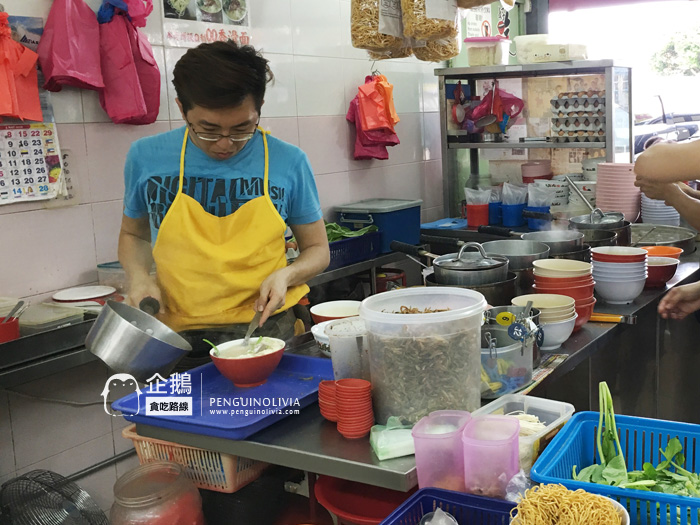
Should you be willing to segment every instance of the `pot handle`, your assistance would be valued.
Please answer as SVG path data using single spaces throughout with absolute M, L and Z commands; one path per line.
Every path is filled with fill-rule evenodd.
M 483 225 L 478 227 L 477 232 L 505 237 L 511 237 L 514 233 L 507 227 L 491 226 Z
M 476 242 L 465 242 L 461 247 L 457 257 L 457 260 L 461 259 L 463 252 L 470 248 L 476 248 L 484 259 L 488 258 L 481 244 Z
M 139 304 L 139 309 L 148 314 L 154 316 L 159 312 L 160 308 L 160 304 L 158 300 L 154 298 L 149 296 L 141 300 Z
M 523 218 L 538 219 L 549 221 L 554 220 L 554 216 L 551 213 L 543 212 L 532 211 L 525 209 L 522 213 Z
M 425 250 L 422 246 L 413 245 L 399 241 L 391 241 L 390 248 L 392 251 L 399 252 L 409 255 L 418 256 L 416 257 L 425 256 L 429 256 L 434 257 L 430 253 Z

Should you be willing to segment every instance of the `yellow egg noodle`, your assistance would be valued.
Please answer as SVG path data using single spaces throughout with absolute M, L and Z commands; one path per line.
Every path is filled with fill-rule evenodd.
M 413 49 L 413 53 L 419 60 L 437 62 L 447 60 L 456 56 L 459 54 L 459 46 L 456 38 L 452 38 L 433 41 L 428 41 L 424 47 L 417 47 Z
M 352 0 L 351 5 L 351 39 L 353 47 L 363 49 L 374 51 L 380 51 L 388 49 L 395 49 L 405 47 L 404 39 L 380 33 L 378 29 L 379 27 L 379 0 Z
M 402 18 L 404 29 L 404 35 L 407 37 L 412 37 L 418 40 L 428 40 L 451 39 L 456 37 L 458 33 L 457 21 L 432 18 L 426 17 L 426 9 L 425 0 L 401 0 L 402 14 Z

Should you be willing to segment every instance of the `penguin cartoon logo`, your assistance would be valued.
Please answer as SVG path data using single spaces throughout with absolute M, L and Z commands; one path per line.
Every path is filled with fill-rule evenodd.
M 121 388 L 133 385 L 134 390 L 137 395 L 137 409 L 136 414 L 138 414 L 140 410 L 140 397 L 141 393 L 137 382 L 132 374 L 122 373 L 111 375 L 106 382 L 103 390 L 101 394 L 103 398 L 104 409 L 107 414 L 113 417 L 118 417 L 122 414 L 116 414 L 111 412 L 107 404 L 107 398 L 111 388 Z

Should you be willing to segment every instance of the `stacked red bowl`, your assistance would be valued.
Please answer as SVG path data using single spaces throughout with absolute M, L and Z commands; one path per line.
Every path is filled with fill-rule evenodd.
M 606 302 L 612 304 L 628 304 L 641 294 L 645 286 L 647 278 L 647 251 L 643 249 L 624 246 L 608 246 L 592 248 L 593 276 L 595 280 L 595 290 L 598 296 Z
M 336 403 L 338 418 L 337 428 L 342 435 L 349 439 L 362 438 L 368 434 L 374 422 L 374 416 L 372 406 L 371 383 L 365 380 L 352 378 L 336 380 Z
M 324 418 L 332 422 L 338 422 L 336 394 L 336 382 L 332 380 L 326 380 L 319 382 L 318 397 L 320 412 Z
M 553 176 L 551 165 L 551 161 L 547 160 L 536 160 L 527 162 L 521 165 L 521 170 L 522 178 L 524 183 L 532 183 L 538 180 L 550 180 Z
M 608 212 L 617 211 L 623 213 L 627 221 L 635 222 L 639 216 L 641 203 L 641 193 L 639 188 L 634 185 L 636 175 L 633 169 L 635 164 L 607 163 L 599 163 L 597 172 L 596 206 L 602 210 Z
M 534 282 L 533 289 L 536 293 L 564 295 L 573 298 L 575 302 L 575 309 L 577 316 L 574 327 L 574 332 L 578 331 L 590 318 L 596 300 L 593 295 L 595 282 L 591 274 L 592 270 L 592 264 L 581 261 L 562 259 L 546 259 L 534 261 Z

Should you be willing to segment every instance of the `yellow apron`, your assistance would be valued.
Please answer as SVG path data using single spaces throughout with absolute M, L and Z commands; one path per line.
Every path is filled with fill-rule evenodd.
M 287 227 L 269 196 L 268 183 L 268 149 L 266 132 L 258 127 L 262 134 L 265 158 L 264 169 L 264 194 L 245 203 L 236 211 L 228 216 L 220 217 L 210 214 L 203 209 L 199 202 L 182 192 L 188 134 L 185 130 L 180 159 L 179 187 L 178 192 L 162 222 L 152 254 L 157 267 L 157 275 L 166 309 L 159 318 L 175 331 L 222 327 L 238 323 L 250 323 L 254 314 L 254 302 L 258 296 L 261 282 L 275 271 L 287 266 L 284 234 Z M 278 312 L 286 310 L 298 302 L 310 289 L 304 284 L 288 288 L 284 306 Z

